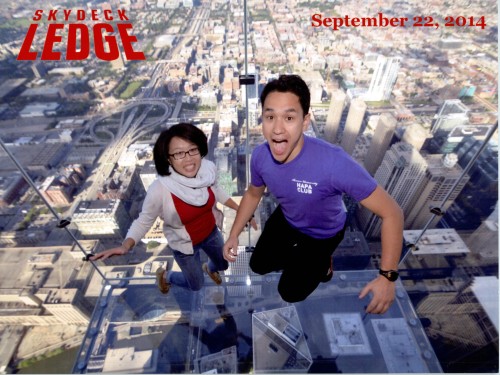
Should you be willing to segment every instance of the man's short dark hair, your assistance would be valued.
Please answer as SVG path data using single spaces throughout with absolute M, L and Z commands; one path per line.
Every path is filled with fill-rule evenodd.
M 307 85 L 301 77 L 297 75 L 282 75 L 277 79 L 273 80 L 267 83 L 262 92 L 260 98 L 261 103 L 262 107 L 268 94 L 275 91 L 284 93 L 286 92 L 290 92 L 298 96 L 304 115 L 308 114 L 310 106 L 310 93 L 309 89 Z
M 208 151 L 207 138 L 203 131 L 198 128 L 194 125 L 189 123 L 180 123 L 170 127 L 170 128 L 161 132 L 153 148 L 153 157 L 158 175 L 163 176 L 167 176 L 171 173 L 169 169 L 170 164 L 168 159 L 169 157 L 169 146 L 173 137 L 178 137 L 195 144 L 199 149 L 201 157 L 207 156 Z

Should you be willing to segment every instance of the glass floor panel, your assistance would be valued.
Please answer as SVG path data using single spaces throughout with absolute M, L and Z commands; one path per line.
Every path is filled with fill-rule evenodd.
M 74 368 L 75 373 L 107 372 L 148 373 L 268 373 L 290 372 L 337 373 L 442 372 L 440 365 L 401 283 L 397 281 L 396 300 L 385 315 L 364 314 L 370 297 L 358 298 L 360 290 L 376 276 L 377 271 L 337 271 L 331 282 L 322 284 L 304 301 L 292 304 L 283 301 L 276 290 L 280 274 L 270 274 L 263 276 L 224 276 L 224 283 L 218 287 L 207 278 L 203 289 L 194 293 L 174 286 L 167 295 L 161 294 L 152 280 L 130 279 L 105 285 L 98 301 Z

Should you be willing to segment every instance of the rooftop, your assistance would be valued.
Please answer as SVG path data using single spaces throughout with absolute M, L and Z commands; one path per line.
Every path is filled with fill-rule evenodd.
M 440 254 L 444 255 L 449 254 L 470 253 L 469 249 L 458 234 L 455 229 L 449 228 L 444 229 L 427 229 L 424 236 L 419 240 L 418 248 L 415 252 L 416 255 Z M 422 230 L 404 230 L 403 234 L 405 239 L 413 244 L 420 234 Z

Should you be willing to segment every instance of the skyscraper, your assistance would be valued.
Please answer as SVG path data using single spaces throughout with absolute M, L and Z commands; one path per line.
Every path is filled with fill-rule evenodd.
M 111 200 L 80 201 L 73 215 L 73 222 L 77 227 L 81 235 L 85 237 L 95 239 L 94 238 L 123 239 L 131 223 L 131 219 L 125 208 L 123 201 L 119 199 Z
M 460 125 L 464 125 L 468 123 L 468 114 L 469 110 L 461 101 L 457 99 L 451 100 L 446 100 L 441 107 L 436 115 L 435 115 L 431 130 L 433 134 L 445 132 L 449 132 L 455 127 Z
M 374 177 L 378 184 L 384 188 L 396 201 L 403 211 L 406 216 L 416 198 L 415 193 L 420 190 L 421 185 L 424 181 L 427 164 L 423 157 L 410 144 L 399 142 L 393 145 L 386 153 L 384 158 Z M 366 237 L 380 237 L 381 220 L 369 210 L 362 208 L 358 213 L 358 218 L 362 227 Z
M 366 101 L 376 101 L 389 100 L 396 81 L 400 66 L 400 58 L 396 57 L 388 58 L 379 54 L 377 62 L 366 97 Z
M 402 141 L 411 144 L 416 150 L 420 151 L 426 140 L 426 139 L 430 137 L 430 134 L 428 130 L 424 128 L 421 124 L 417 123 L 410 124 L 412 125 L 407 126 L 402 137 Z
M 326 120 L 325 128 L 324 133 L 324 139 L 331 143 L 335 143 L 344 107 L 346 95 L 343 90 L 337 89 L 332 92 L 330 104 Z
M 465 241 L 470 250 L 474 253 L 480 256 L 483 264 L 487 261 L 493 264 L 498 264 L 498 239 L 499 241 L 498 232 L 498 220 L 499 216 L 498 207 L 498 203 L 497 203 L 494 210 L 490 216 L 485 220 L 481 224 Z
M 157 173 L 153 159 L 148 161 L 146 161 L 144 165 L 139 174 L 139 178 L 140 178 L 143 185 L 145 191 L 149 190 L 148 189 L 157 177 Z
M 437 155 L 435 154 L 424 157 L 428 166 L 425 176 L 425 181 L 420 191 L 416 193 L 417 199 L 406 218 L 405 219 L 405 228 L 416 229 L 422 229 L 432 216 L 429 210 L 432 207 L 442 207 L 442 211 L 446 211 L 448 207 L 452 204 L 463 188 L 468 180 L 468 177 L 462 178 L 450 196 L 444 201 L 446 196 L 460 177 L 463 169 L 457 164 L 457 158 L 456 154 Z M 435 228 L 439 220 L 435 219 L 428 228 Z
M 470 179 L 454 203 L 446 213 L 444 217 L 448 225 L 458 229 L 475 230 L 482 222 L 482 220 L 490 215 L 498 201 L 498 152 L 495 145 L 489 144 L 481 153 L 473 164 L 469 172 Z M 465 168 L 479 150 L 483 142 L 473 137 L 469 137 L 464 139 L 460 145 L 455 150 L 459 160 L 458 162 L 462 168 Z
M 375 172 L 380 165 L 390 143 L 396 128 L 396 119 L 389 113 L 383 113 L 380 117 L 378 122 L 369 148 L 364 163 L 365 167 L 372 176 Z
M 416 310 L 420 318 L 425 318 L 435 323 L 430 327 L 435 335 L 440 338 L 440 343 L 444 344 L 440 350 L 444 358 L 449 358 L 447 366 L 450 372 L 475 372 L 468 370 L 472 363 L 480 363 L 487 368 L 493 366 L 498 366 L 498 329 L 499 323 L 498 306 L 499 302 L 498 295 L 498 278 L 494 276 L 470 276 L 458 273 L 453 279 L 452 287 L 446 292 L 430 293 L 417 303 Z M 497 353 L 489 358 L 488 352 Z
M 247 89 L 248 91 L 248 98 L 249 100 L 254 99 L 258 99 L 259 95 L 258 83 L 259 81 L 259 73 L 257 67 L 253 64 L 248 64 L 248 74 L 250 75 L 254 75 L 254 84 L 248 85 L 242 85 L 240 86 L 241 92 L 242 103 L 245 103 L 246 99 Z
M 68 288 L 64 289 L 50 288 L 48 292 L 43 305 L 45 309 L 55 316 L 60 322 L 67 324 L 72 324 L 76 325 L 81 324 L 87 324 L 91 313 L 91 306 L 85 299 L 79 289 L 75 288 Z
M 352 100 L 349 109 L 342 137 L 341 146 L 348 154 L 352 154 L 355 145 L 356 139 L 359 133 L 363 121 L 367 106 L 363 100 L 357 98 Z

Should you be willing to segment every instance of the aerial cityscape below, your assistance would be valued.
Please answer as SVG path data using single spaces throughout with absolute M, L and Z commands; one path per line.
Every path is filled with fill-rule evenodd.
M 391 372 L 499 372 L 498 331 L 498 5 L 496 1 L 378 0 L 349 1 L 215 0 L 53 0 L 39 4 L 25 0 L 2 0 L 0 35 L 0 373 L 82 373 L 99 372 L 146 373 Z M 334 256 L 335 276 L 303 302 L 286 304 L 275 291 L 279 274 L 255 275 L 248 266 L 250 254 L 277 202 L 267 192 L 254 215 L 259 229 L 248 228 L 240 235 L 237 261 L 223 274 L 223 285 L 215 286 L 209 279 L 198 293 L 176 288 L 165 297 L 155 286 L 155 271 L 161 267 L 177 267 L 158 218 L 140 244 L 124 256 L 91 262 L 88 255 L 119 245 L 139 213 L 147 190 L 157 177 L 152 148 L 160 132 L 179 122 L 193 123 L 208 136 L 208 159 L 216 163 L 218 184 L 238 203 L 248 186 L 250 154 L 263 141 L 259 96 L 266 83 L 282 74 L 299 74 L 311 91 L 311 124 L 306 134 L 342 147 L 393 197 L 405 213 L 404 243 L 395 303 L 385 315 L 365 314 L 366 301 L 356 296 L 380 266 L 381 219 L 346 195 L 343 200 L 348 231 Z M 221 206 L 224 214 L 223 235 L 228 236 L 236 212 Z

